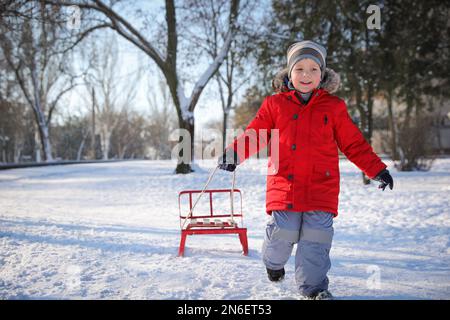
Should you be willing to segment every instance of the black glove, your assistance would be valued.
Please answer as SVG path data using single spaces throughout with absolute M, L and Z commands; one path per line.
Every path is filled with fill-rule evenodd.
M 375 180 L 381 182 L 381 183 L 378 188 L 380 188 L 384 191 L 387 185 L 388 186 L 389 184 L 389 187 L 392 191 L 394 183 L 392 177 L 387 169 L 385 169 L 379 173 L 374 179 Z
M 220 169 L 228 171 L 233 172 L 238 164 L 238 157 L 237 153 L 233 150 L 232 149 L 228 149 L 222 156 L 218 158 L 218 165 Z

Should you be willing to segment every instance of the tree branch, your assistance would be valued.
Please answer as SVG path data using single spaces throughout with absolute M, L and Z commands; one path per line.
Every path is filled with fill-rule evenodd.
M 219 68 L 220 67 L 229 51 L 235 30 L 236 26 L 235 25 L 239 7 L 239 0 L 233 0 L 231 4 L 230 12 L 229 17 L 229 29 L 226 35 L 224 43 L 219 53 L 212 63 L 207 69 L 196 83 L 193 89 L 190 99 L 189 107 L 188 111 L 193 112 L 202 91 L 210 79 Z
M 78 6 L 79 8 L 97 11 L 105 15 L 111 22 L 111 24 L 104 23 L 102 27 L 109 27 L 115 30 L 125 38 L 135 45 L 153 59 L 158 66 L 162 69 L 167 68 L 166 64 L 161 55 L 142 35 L 139 31 L 138 31 L 126 20 L 111 8 L 99 0 L 93 0 L 95 4 L 91 4 L 83 2 L 55 0 L 41 0 L 47 4 L 57 6 Z M 126 30 L 130 33 L 128 34 L 125 30 Z M 96 28 L 94 27 L 90 29 Z

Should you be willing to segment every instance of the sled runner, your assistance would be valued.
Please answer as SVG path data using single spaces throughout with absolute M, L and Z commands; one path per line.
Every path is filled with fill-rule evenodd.
M 210 175 L 206 184 L 203 190 L 186 190 L 179 192 L 179 211 L 181 235 L 181 239 L 179 249 L 178 256 L 183 256 L 185 247 L 186 238 L 188 235 L 209 234 L 238 234 L 243 250 L 243 255 L 248 255 L 247 228 L 243 228 L 242 199 L 242 195 L 240 190 L 234 188 L 235 178 L 235 172 L 233 172 L 232 189 L 216 189 L 206 190 L 208 185 L 218 168 L 218 165 Z M 217 208 L 214 207 L 214 196 L 227 195 L 228 193 L 230 200 L 230 212 L 217 212 Z M 194 209 L 203 194 L 206 194 L 209 198 L 209 208 L 201 212 L 194 213 Z M 237 194 L 239 197 L 240 210 L 237 214 L 234 210 L 234 199 Z M 197 195 L 197 200 L 193 202 L 193 195 Z M 240 221 L 240 225 L 236 220 Z

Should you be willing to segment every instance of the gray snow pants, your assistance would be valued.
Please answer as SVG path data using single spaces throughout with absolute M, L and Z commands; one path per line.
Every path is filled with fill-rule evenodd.
M 279 270 L 283 268 L 291 255 L 294 244 L 297 244 L 297 249 L 295 257 L 295 277 L 297 285 L 301 294 L 308 295 L 314 294 L 321 290 L 328 289 L 328 280 L 327 273 L 331 266 L 329 255 L 334 231 L 333 226 L 333 214 L 322 211 L 294 212 L 287 211 L 273 211 L 271 219 L 267 225 L 264 243 L 262 248 L 263 262 L 268 269 Z

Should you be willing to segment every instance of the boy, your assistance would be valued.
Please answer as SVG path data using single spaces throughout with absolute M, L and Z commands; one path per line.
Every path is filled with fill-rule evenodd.
M 338 215 L 339 175 L 338 148 L 360 169 L 370 178 L 383 183 L 379 187 L 384 190 L 388 184 L 392 191 L 393 180 L 386 166 L 374 152 L 348 114 L 345 102 L 331 93 L 338 87 L 339 78 L 335 72 L 326 68 L 326 48 L 312 41 L 301 41 L 290 46 L 287 52 L 287 68 L 273 83 L 278 93 L 265 99 L 255 117 L 250 123 L 243 134 L 227 147 L 223 156 L 219 158 L 219 168 L 233 172 L 237 166 L 268 143 L 257 134 L 262 130 L 278 129 L 278 143 L 279 164 L 273 163 L 269 157 L 269 174 L 267 178 L 266 211 L 271 217 L 271 221 L 267 224 L 262 253 L 268 276 L 271 281 L 281 281 L 285 274 L 284 267 L 291 254 L 294 244 L 298 244 L 295 259 L 295 279 L 301 295 L 308 299 L 331 299 L 332 295 L 328 290 L 328 280 L 327 273 L 331 266 L 329 255 L 334 232 L 333 219 Z M 252 142 L 256 144 L 256 148 L 249 147 Z

